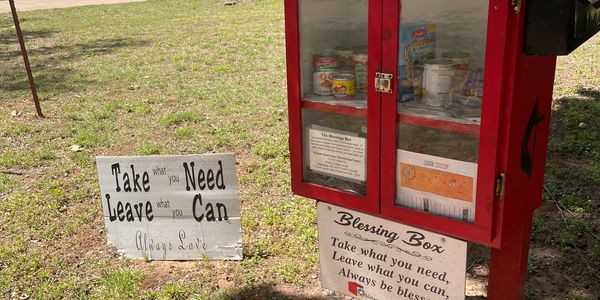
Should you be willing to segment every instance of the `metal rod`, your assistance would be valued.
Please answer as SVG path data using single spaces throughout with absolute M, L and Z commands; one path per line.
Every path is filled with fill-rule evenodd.
M 14 0 L 9 0 L 9 2 L 19 42 L 24 62 L 26 70 L 36 109 L 37 115 L 40 117 L 44 117 L 42 112 L 37 93 L 32 73 L 28 58 L 27 50 L 26 49 L 23 36 L 18 19 L 16 9 L 14 4 Z

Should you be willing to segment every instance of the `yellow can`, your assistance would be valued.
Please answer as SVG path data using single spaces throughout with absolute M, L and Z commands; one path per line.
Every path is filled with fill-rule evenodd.
M 353 98 L 356 94 L 356 80 L 354 75 L 350 73 L 336 73 L 332 80 L 332 89 L 333 97 L 338 100 L 348 100 Z

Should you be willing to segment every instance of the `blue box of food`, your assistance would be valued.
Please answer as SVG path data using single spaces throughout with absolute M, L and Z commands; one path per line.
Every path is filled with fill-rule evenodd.
M 423 68 L 422 61 L 426 59 L 435 57 L 436 39 L 436 24 L 431 22 L 415 23 L 401 24 L 400 29 L 399 62 L 398 73 L 398 102 L 405 102 L 419 97 L 421 93 Z

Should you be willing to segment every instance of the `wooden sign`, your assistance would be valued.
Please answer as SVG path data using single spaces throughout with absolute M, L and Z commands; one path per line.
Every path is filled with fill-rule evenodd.
M 318 221 L 322 287 L 361 299 L 407 299 L 414 300 L 437 299 L 463 299 L 465 294 L 465 286 L 467 243 L 459 240 L 332 205 L 321 201 L 318 205 Z
M 122 256 L 130 258 L 157 260 L 189 260 L 206 258 L 242 260 L 240 213 L 234 154 L 208 154 L 206 155 L 125 157 L 97 157 L 97 163 L 108 242 L 113 245 Z

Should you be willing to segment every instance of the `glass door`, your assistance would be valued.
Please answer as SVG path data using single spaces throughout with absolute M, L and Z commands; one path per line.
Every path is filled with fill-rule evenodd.
M 394 149 L 382 150 L 394 164 L 386 167 L 395 179 L 381 189 L 395 190 L 388 193 L 381 210 L 384 215 L 410 215 L 414 219 L 429 219 L 429 227 L 436 228 L 434 224 L 457 224 L 446 220 L 458 221 L 467 224 L 490 225 L 490 213 L 477 208 L 479 204 L 477 196 L 481 125 L 485 56 L 488 22 L 488 0 L 400 0 L 399 5 L 399 21 L 397 27 L 397 63 L 395 99 L 385 102 L 383 109 L 395 111 L 384 116 L 383 126 L 393 126 L 394 135 L 384 133 L 383 139 L 394 140 Z M 487 214 L 478 219 L 478 213 Z
M 380 54 L 372 48 L 380 48 L 380 38 L 370 35 L 372 27 L 382 25 L 373 21 L 381 11 L 380 1 L 358 0 L 298 0 L 298 40 L 299 84 L 298 89 L 300 114 L 298 121 L 301 129 L 294 133 L 301 135 L 301 186 L 300 190 L 309 190 L 314 192 L 311 197 L 324 200 L 339 199 L 339 203 L 352 207 L 354 201 L 357 207 L 373 211 L 378 208 L 378 182 L 379 170 L 378 165 L 379 139 L 378 130 L 379 96 L 370 90 L 371 83 L 368 78 L 373 78 Z M 366 199 L 371 199 L 371 204 L 365 204 Z

